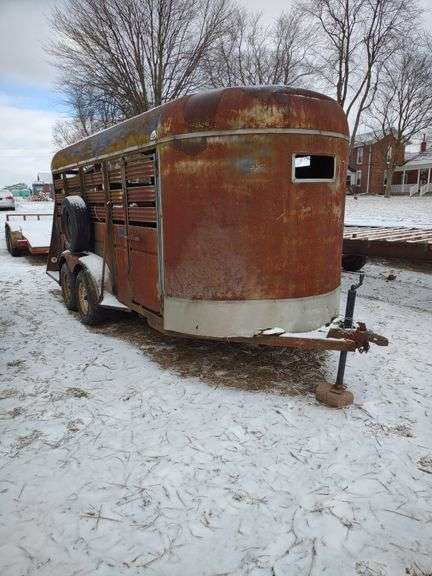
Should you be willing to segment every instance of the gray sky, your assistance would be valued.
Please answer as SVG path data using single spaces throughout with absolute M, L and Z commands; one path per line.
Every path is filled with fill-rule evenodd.
M 59 1 L 55 0 L 0 0 L 0 71 L 2 79 L 30 82 L 42 86 L 50 85 L 53 77 L 53 71 L 48 62 L 42 45 L 49 40 L 50 31 L 47 17 L 51 9 Z
M 47 18 L 53 6 L 60 4 L 62 0 L 0 0 L 0 91 L 2 81 L 22 82 L 36 86 L 40 88 L 51 87 L 55 79 L 55 72 L 49 64 L 48 58 L 42 47 L 50 40 L 50 30 Z M 254 11 L 262 11 L 265 17 L 269 22 L 281 12 L 289 6 L 289 0 L 240 0 L 240 3 Z M 432 30 L 432 0 L 420 0 L 420 3 L 425 10 L 425 22 Z
M 48 171 L 53 152 L 52 137 L 52 129 L 56 121 L 64 117 L 67 112 L 54 88 L 55 72 L 50 65 L 43 48 L 50 40 L 50 29 L 47 17 L 54 5 L 58 4 L 63 0 L 0 0 L 0 186 L 22 181 L 29 183 L 36 177 L 37 172 Z M 254 11 L 262 11 L 268 23 L 290 5 L 288 0 L 239 0 L 242 4 Z M 424 19 L 428 27 L 432 28 L 432 0 L 420 0 L 423 7 L 428 11 Z

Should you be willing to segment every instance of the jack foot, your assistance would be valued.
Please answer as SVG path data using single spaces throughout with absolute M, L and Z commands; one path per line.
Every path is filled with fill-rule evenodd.
M 353 394 L 349 391 L 345 389 L 329 383 L 323 382 L 318 385 L 315 391 L 316 398 L 321 403 L 331 407 L 340 408 L 348 406 L 352 404 L 354 399 Z

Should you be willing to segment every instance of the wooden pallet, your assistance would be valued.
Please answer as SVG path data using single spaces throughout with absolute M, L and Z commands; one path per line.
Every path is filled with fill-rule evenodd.
M 402 227 L 383 227 L 361 226 L 345 226 L 344 233 L 343 250 L 344 254 L 359 254 L 376 257 L 398 258 L 420 260 L 428 260 L 432 261 L 432 229 L 422 229 Z

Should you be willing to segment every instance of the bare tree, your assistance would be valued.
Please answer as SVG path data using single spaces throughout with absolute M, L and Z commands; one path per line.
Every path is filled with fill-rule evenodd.
M 395 153 L 399 145 L 406 145 L 422 132 L 429 131 L 432 124 L 432 54 L 430 41 L 422 46 L 417 38 L 405 39 L 403 46 L 386 61 L 381 72 L 381 81 L 373 102 L 368 113 L 370 125 L 379 139 L 392 135 L 384 152 L 387 164 L 387 180 L 385 192 L 386 197 L 390 197 L 395 163 Z
M 61 87 L 65 101 L 72 112 L 69 118 L 57 121 L 54 127 L 53 136 L 55 146 L 59 148 L 77 141 L 88 136 L 93 133 L 106 127 L 114 124 L 120 119 L 118 107 L 108 98 L 103 98 L 101 94 L 94 94 L 90 87 L 84 87 L 81 89 L 72 83 L 64 82 Z
M 353 146 L 362 116 L 372 103 L 380 80 L 380 70 L 400 43 L 401 39 L 409 33 L 420 12 L 416 0 L 306 0 L 305 13 L 316 24 L 318 39 L 315 52 L 324 85 L 334 91 L 335 98 L 341 104 L 351 121 L 351 143 Z
M 66 93 L 74 108 L 76 125 L 85 131 L 96 123 L 103 124 L 140 113 L 171 99 L 178 97 L 202 84 L 201 64 L 206 55 L 225 31 L 229 21 L 231 10 L 229 0 L 66 0 L 63 6 L 55 8 L 51 20 L 59 39 L 49 49 L 62 76 L 61 89 Z
M 293 9 L 280 15 L 271 26 L 264 25 L 261 13 L 250 13 L 244 9 L 236 9 L 232 15 L 231 25 L 227 29 L 226 33 L 207 56 L 205 68 L 208 85 L 215 87 L 223 86 L 279 84 L 300 85 L 314 72 L 310 60 L 310 47 L 312 39 L 298 11 Z

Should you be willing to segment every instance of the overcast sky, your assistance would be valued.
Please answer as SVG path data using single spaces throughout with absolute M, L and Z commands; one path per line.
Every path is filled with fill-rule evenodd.
M 22 181 L 30 184 L 36 177 L 37 173 L 49 171 L 50 161 L 53 153 L 52 130 L 56 120 L 66 117 L 67 111 L 55 90 L 55 73 L 49 63 L 43 48 L 50 38 L 50 30 L 47 18 L 54 4 L 58 4 L 63 0 L 0 0 L 0 187 L 6 185 Z M 266 18 L 269 22 L 288 5 L 288 0 L 244 0 L 241 2 L 250 9 L 263 11 Z M 432 9 L 432 0 L 420 0 L 426 9 Z M 425 19 L 432 29 L 432 14 L 428 14 Z

